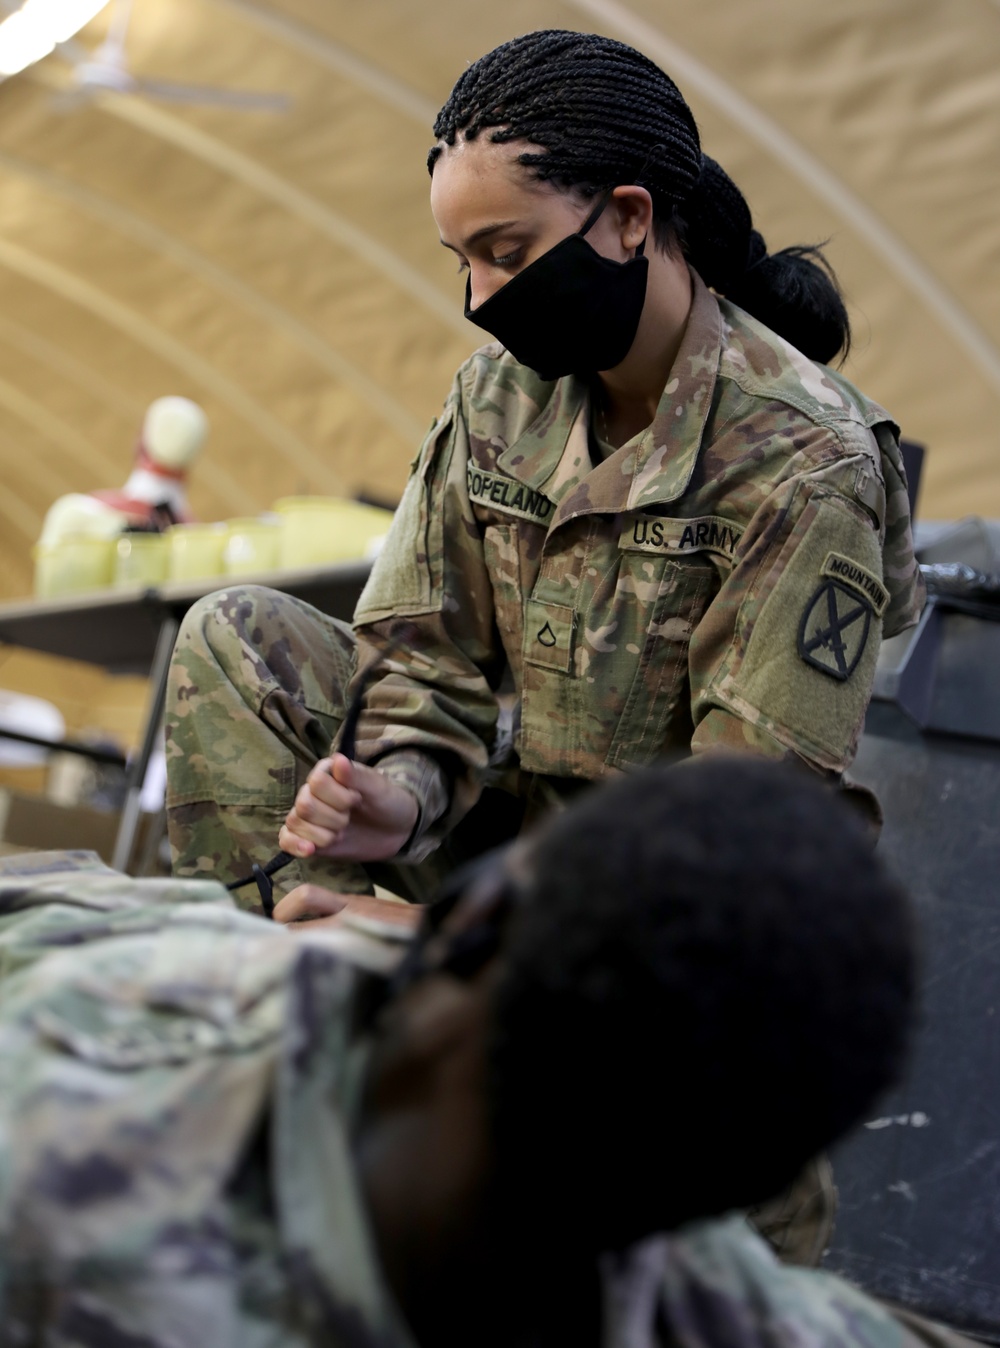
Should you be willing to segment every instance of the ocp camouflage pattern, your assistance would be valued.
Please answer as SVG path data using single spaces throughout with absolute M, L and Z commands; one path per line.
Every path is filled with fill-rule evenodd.
M 168 775 L 167 808 L 175 873 L 183 877 L 210 876 L 226 882 L 249 876 L 252 863 L 266 861 L 278 850 L 278 832 L 312 765 L 326 753 L 344 718 L 343 695 L 354 669 L 356 646 L 350 627 L 291 597 L 265 587 L 236 585 L 200 600 L 186 615 L 174 652 L 165 708 L 165 749 Z M 307 867 L 296 861 L 278 874 L 278 894 L 308 880 L 324 882 L 343 892 L 371 892 L 371 883 L 360 867 L 314 861 Z M 255 885 L 237 891 L 237 902 L 260 912 Z
M 351 1157 L 348 1120 L 356 1106 L 360 1042 L 354 1005 L 368 973 L 325 938 L 303 938 L 238 910 L 215 881 L 139 880 L 116 874 L 91 855 L 61 853 L 0 860 L 0 1345 L 88 1348 L 411 1348 L 411 1339 L 383 1282 Z
M 894 423 L 841 376 L 810 361 L 734 306 L 716 299 L 696 277 L 692 314 L 653 423 L 641 437 L 601 457 L 587 382 L 573 378 L 545 383 L 494 344 L 475 354 L 459 372 L 444 412 L 419 455 L 386 544 L 355 613 L 363 665 L 400 640 L 369 696 L 359 733 L 359 754 L 370 761 L 401 747 L 426 751 L 454 775 L 452 807 L 435 826 L 439 838 L 466 812 L 497 757 L 497 689 L 509 668 L 517 700 L 513 789 L 524 791 L 527 778 L 594 780 L 612 771 L 637 767 L 662 754 L 727 748 L 798 757 L 829 774 L 841 774 L 853 757 L 870 694 L 880 640 L 915 622 L 923 598 L 912 546 L 906 486 Z M 849 611 L 819 604 L 831 553 L 885 592 L 881 613 L 862 587 Z
M 770 1250 L 739 1216 L 693 1223 L 671 1236 L 657 1237 L 604 1260 L 603 1275 L 607 1303 L 604 1348 L 903 1348 L 972 1348 L 972 1341 L 946 1327 L 913 1314 L 885 1306 L 839 1278 L 818 1270 L 789 1267 L 778 1263 Z

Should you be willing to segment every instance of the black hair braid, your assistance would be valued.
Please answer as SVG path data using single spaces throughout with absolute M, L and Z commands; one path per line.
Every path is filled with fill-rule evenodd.
M 653 62 L 632 48 L 603 36 L 545 29 L 511 40 L 478 60 L 463 73 L 435 121 L 434 135 L 452 145 L 460 132 L 470 140 L 489 128 L 495 143 L 526 140 L 540 147 L 540 152 L 525 151 L 518 160 L 543 180 L 588 190 L 640 180 L 661 203 L 674 205 L 687 197 L 700 173 L 701 157 L 697 126 L 677 87 Z M 428 165 L 432 170 L 438 154 L 432 150 Z
M 763 236 L 753 227 L 751 212 L 738 187 L 715 161 L 704 155 L 702 175 L 681 214 L 680 229 L 690 261 L 708 285 L 748 312 L 811 358 L 826 363 L 850 349 L 849 319 L 834 274 L 818 248 L 799 244 L 769 255 Z
M 769 255 L 741 192 L 716 162 L 702 155 L 696 121 L 676 85 L 655 63 L 635 49 L 607 37 L 564 30 L 538 30 L 510 40 L 478 59 L 461 75 L 433 125 L 436 139 L 452 146 L 460 134 L 471 141 L 487 129 L 494 143 L 526 141 L 538 147 L 519 154 L 518 161 L 538 178 L 591 197 L 606 187 L 634 183 L 647 188 L 654 202 L 654 237 L 661 248 L 680 245 L 706 283 L 817 361 L 828 362 L 850 349 L 849 319 L 833 273 L 817 247 L 794 246 Z M 442 149 L 438 143 L 427 157 L 431 173 Z

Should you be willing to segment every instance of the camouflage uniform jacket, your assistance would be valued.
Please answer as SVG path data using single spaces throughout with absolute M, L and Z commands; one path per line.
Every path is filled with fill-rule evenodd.
M 353 1007 L 373 953 L 312 936 L 306 941 L 238 909 L 216 881 L 136 881 L 108 870 L 90 854 L 46 853 L 0 862 L 0 1345 L 58 1344 L 60 1348 L 366 1348 L 413 1348 L 384 1283 L 354 1173 L 346 1124 L 355 1104 L 360 1065 Z
M 398 750 L 418 750 L 444 768 L 453 800 L 419 856 L 452 826 L 476 798 L 484 770 L 498 755 L 498 690 L 508 670 L 517 699 L 513 744 L 520 771 L 554 781 L 586 779 L 644 764 L 660 754 L 722 746 L 798 756 L 824 771 L 840 773 L 852 760 L 871 689 L 880 639 L 915 622 L 921 599 L 896 429 L 886 413 L 828 368 L 816 365 L 740 310 L 714 296 L 694 275 L 694 307 L 653 423 L 638 437 L 604 457 L 593 433 L 588 385 L 572 377 L 545 383 L 496 345 L 480 349 L 460 370 L 443 414 L 424 441 L 384 549 L 355 611 L 361 664 L 385 661 L 362 716 L 358 750 L 369 762 Z M 417 755 L 402 753 L 397 775 L 426 801 L 428 786 L 413 769 Z

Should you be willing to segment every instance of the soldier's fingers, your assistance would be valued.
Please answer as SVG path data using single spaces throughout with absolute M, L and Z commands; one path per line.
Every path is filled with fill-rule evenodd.
M 345 908 L 351 896 L 334 892 L 312 883 L 305 883 L 292 890 L 276 904 L 273 915 L 274 920 L 284 923 L 294 922 L 309 918 L 335 915 Z
M 290 824 L 293 818 L 304 823 L 318 828 L 339 831 L 343 829 L 351 818 L 351 812 L 357 802 L 351 799 L 329 802 L 318 797 L 309 782 L 298 791 L 293 808 L 288 817 Z
M 352 789 L 349 783 L 345 783 L 331 772 L 331 759 L 322 759 L 312 768 L 306 780 L 306 786 L 315 799 L 340 811 L 349 811 L 360 803 L 361 797 L 359 792 Z M 341 754 L 336 757 L 350 769 L 352 765 Z
M 315 844 L 310 841 L 300 838 L 291 831 L 286 823 L 281 826 L 278 837 L 278 847 L 298 858 L 307 858 L 312 856 L 316 850 Z
M 329 916 L 318 916 L 309 918 L 303 921 L 293 923 L 289 925 L 289 932 L 304 936 L 323 928 L 340 926 L 343 920 L 343 913 L 337 913 Z
M 279 846 L 295 855 L 311 855 L 312 851 L 327 847 L 341 837 L 341 831 L 328 829 L 303 821 L 292 812 L 286 818 L 285 823 L 279 833 Z M 312 850 L 308 853 L 303 853 L 294 846 L 286 847 L 283 840 L 287 837 L 297 842 L 309 844 Z

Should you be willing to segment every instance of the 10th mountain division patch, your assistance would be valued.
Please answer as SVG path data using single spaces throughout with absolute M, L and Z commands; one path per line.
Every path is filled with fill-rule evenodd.
M 803 660 L 825 674 L 840 681 L 846 681 L 854 671 L 865 649 L 870 631 L 873 607 L 867 599 L 835 580 L 831 579 L 822 582 L 807 604 L 799 627 L 798 652 Z

